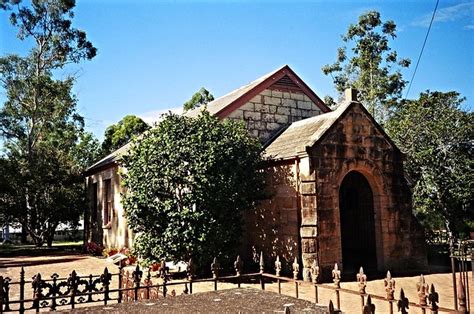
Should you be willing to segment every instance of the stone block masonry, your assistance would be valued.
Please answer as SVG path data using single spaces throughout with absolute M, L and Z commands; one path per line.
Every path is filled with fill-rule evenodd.
M 230 114 L 228 118 L 236 120 L 244 120 L 248 129 L 250 134 L 259 138 L 264 143 L 274 134 L 282 128 L 296 121 L 306 118 L 318 115 L 322 113 L 318 106 L 312 102 L 310 98 L 304 94 L 299 92 L 289 92 L 266 89 L 254 97 L 248 102 Z

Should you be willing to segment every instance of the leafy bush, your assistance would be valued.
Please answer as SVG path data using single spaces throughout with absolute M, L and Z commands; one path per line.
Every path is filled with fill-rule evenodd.
M 242 123 L 229 120 L 221 121 L 204 111 L 199 117 L 193 118 L 171 114 L 165 115 L 159 125 L 134 141 L 128 154 L 123 157 L 122 164 L 127 171 L 123 175 L 123 182 L 126 192 L 122 198 L 128 223 L 134 232 L 138 235 L 134 242 L 134 250 L 145 263 L 149 265 L 162 259 L 176 261 L 187 260 L 192 256 L 196 263 L 207 266 L 215 255 L 222 260 L 233 260 L 241 235 L 242 211 L 254 206 L 263 189 L 263 174 L 257 170 L 261 163 L 260 144 L 257 139 L 250 137 Z

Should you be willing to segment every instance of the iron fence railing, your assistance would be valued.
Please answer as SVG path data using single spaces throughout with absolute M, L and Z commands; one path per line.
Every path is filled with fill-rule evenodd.
M 293 278 L 281 276 L 282 264 L 277 256 L 274 265 L 274 274 L 265 272 L 264 257 L 260 254 L 259 272 L 243 274 L 243 263 L 239 256 L 234 263 L 234 274 L 224 276 L 220 275 L 222 270 L 216 258 L 211 265 L 212 278 L 197 278 L 195 266 L 191 260 L 187 263 L 186 278 L 181 280 L 170 280 L 171 276 L 163 260 L 158 273 L 159 280 L 152 279 L 150 270 L 145 274 L 143 269 L 138 266 L 131 272 L 125 271 L 121 265 L 118 273 L 110 273 L 106 267 L 103 273 L 98 275 L 78 276 L 74 270 L 67 278 L 60 278 L 57 274 L 53 274 L 50 279 L 44 279 L 41 274 L 37 274 L 30 280 L 25 280 L 25 270 L 21 269 L 19 282 L 12 282 L 10 278 L 0 277 L 0 313 L 16 311 L 23 313 L 28 310 L 40 311 L 46 309 L 55 310 L 60 307 L 67 307 L 74 309 L 78 304 L 99 303 L 107 304 L 113 302 L 119 303 L 149 299 L 165 298 L 176 294 L 175 290 L 168 294 L 170 287 L 182 286 L 185 294 L 193 294 L 193 284 L 205 282 L 214 282 L 214 290 L 218 289 L 218 282 L 233 282 L 239 287 L 248 280 L 259 281 L 262 291 L 269 282 L 278 284 L 278 293 L 282 293 L 281 282 L 289 282 L 294 284 L 294 297 L 299 298 L 299 286 L 310 285 L 314 288 L 314 302 L 319 303 L 319 289 L 328 289 L 334 293 L 335 306 L 331 298 L 328 308 L 330 313 L 336 313 L 341 307 L 341 293 L 360 296 L 360 312 L 365 313 L 375 313 L 376 309 L 373 300 L 385 301 L 389 313 L 393 313 L 395 306 L 398 313 L 408 313 L 408 308 L 418 308 L 423 313 L 454 312 L 454 309 L 439 306 L 439 297 L 433 284 L 428 285 L 421 274 L 417 287 L 418 301 L 409 301 L 404 292 L 403 288 L 399 290 L 398 298 L 395 297 L 395 280 L 388 271 L 384 282 L 384 295 L 366 294 L 367 278 L 362 268 L 355 276 L 358 283 L 358 290 L 345 289 L 341 287 L 341 272 L 336 263 L 332 272 L 333 284 L 319 283 L 320 273 L 318 265 L 314 262 L 310 270 L 311 282 L 300 280 L 300 267 L 296 258 L 292 266 Z M 468 313 L 468 305 L 466 301 L 466 286 L 467 280 L 461 276 L 457 283 L 457 313 Z M 10 299 L 10 288 L 15 285 L 19 286 L 19 298 L 15 300 Z M 33 293 L 31 298 L 25 298 L 25 289 L 29 284 Z M 115 275 L 118 279 L 117 288 L 111 288 L 111 281 Z

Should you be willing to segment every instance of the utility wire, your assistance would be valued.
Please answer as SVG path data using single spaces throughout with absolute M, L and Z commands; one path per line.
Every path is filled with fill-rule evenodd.
M 439 0 L 437 0 L 436 3 L 430 22 L 424 41 L 422 47 L 411 79 L 409 85 L 407 92 L 405 96 L 405 99 L 407 99 L 408 95 L 410 90 L 415 76 L 419 65 L 420 60 L 422 56 L 427 40 L 432 26 L 439 2 Z

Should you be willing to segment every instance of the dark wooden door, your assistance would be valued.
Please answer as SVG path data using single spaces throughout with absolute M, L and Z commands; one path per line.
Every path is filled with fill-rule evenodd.
M 377 266 L 376 257 L 375 232 L 374 215 L 373 194 L 370 186 L 367 180 L 361 173 L 353 171 L 347 174 L 341 185 L 339 195 L 341 230 L 341 239 L 343 263 L 344 273 L 355 273 L 362 266 L 366 271 L 376 270 Z

